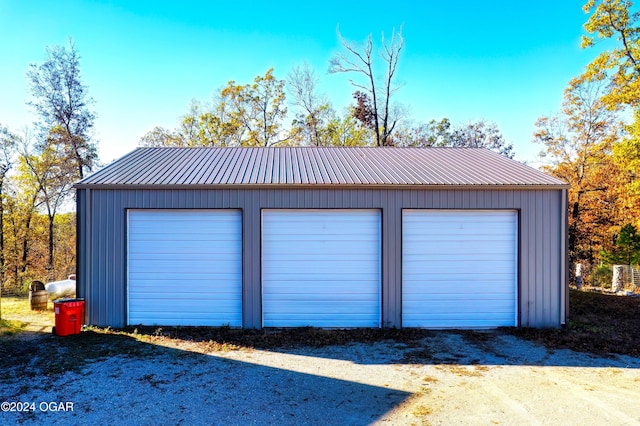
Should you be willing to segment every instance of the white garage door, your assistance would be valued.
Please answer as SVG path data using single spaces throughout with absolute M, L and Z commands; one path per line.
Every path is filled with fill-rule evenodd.
M 403 327 L 445 328 L 466 328 L 508 326 L 517 326 L 517 213 L 513 211 L 454 211 L 432 210 L 404 210 L 403 214 L 402 249 L 402 291 Z
M 128 324 L 163 325 L 195 325 L 218 326 L 223 325 L 242 326 L 241 239 L 241 212 L 236 210 L 129 210 L 128 215 Z
M 263 325 L 269 327 L 309 326 L 326 327 L 379 327 L 381 320 L 380 305 L 381 277 L 381 234 L 380 213 L 376 210 L 265 210 L 262 217 L 262 265 Z

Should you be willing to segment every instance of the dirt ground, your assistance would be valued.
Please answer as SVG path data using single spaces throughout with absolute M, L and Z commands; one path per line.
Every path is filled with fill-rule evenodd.
M 503 330 L 483 332 L 447 331 L 381 333 L 371 331 L 343 332 L 300 330 L 288 333 L 248 333 L 232 331 L 168 330 L 125 332 L 95 329 L 67 338 L 54 337 L 48 332 L 47 313 L 43 313 L 39 324 L 37 313 L 21 332 L 0 337 L 0 402 L 30 403 L 29 409 L 0 411 L 0 424 L 206 424 L 353 425 L 376 424 L 405 425 L 497 424 L 552 425 L 640 425 L 640 357 L 595 350 L 588 352 L 559 348 L 583 338 L 584 318 L 577 323 L 578 334 L 572 337 L 568 330 L 539 332 L 530 341 Z M 568 343 L 542 345 L 539 341 L 557 342 L 560 334 Z M 303 339 L 306 344 L 292 344 L 291 339 Z M 212 338 L 224 332 L 227 338 Z

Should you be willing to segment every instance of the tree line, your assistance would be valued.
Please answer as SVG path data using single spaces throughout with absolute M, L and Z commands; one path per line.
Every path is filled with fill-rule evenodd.
M 3 290 L 24 290 L 31 281 L 60 279 L 75 272 L 75 215 L 72 204 L 73 198 L 72 184 L 95 167 L 98 159 L 96 145 L 91 133 L 94 123 L 93 103 L 81 78 L 78 53 L 71 39 L 68 47 L 58 46 L 47 48 L 44 63 L 30 65 L 27 74 L 31 95 L 30 105 L 37 114 L 38 120 L 33 127 L 16 133 L 0 123 L 0 282 Z
M 394 96 L 401 88 L 395 81 L 404 46 L 401 29 L 376 43 L 371 35 L 360 45 L 338 36 L 341 50 L 328 62 L 329 73 L 348 76 L 353 88 L 351 105 L 337 112 L 326 95 L 319 92 L 319 74 L 306 63 L 293 68 L 283 80 L 276 77 L 273 68 L 245 83 L 230 81 L 208 101 L 193 101 L 174 129 L 155 127 L 139 139 L 142 146 L 311 146 L 484 147 L 513 158 L 513 145 L 506 141 L 496 124 L 483 120 L 456 126 L 447 118 L 412 122 Z M 541 145 L 545 171 L 569 183 L 569 252 L 571 269 L 577 262 L 595 269 L 600 265 L 617 262 L 640 263 L 640 64 L 640 27 L 631 0 L 588 0 L 583 8 L 587 16 L 582 46 L 589 49 L 605 39 L 616 46 L 599 54 L 565 89 L 563 106 L 557 114 L 538 118 L 533 141 Z M 27 75 L 32 96 L 29 104 L 39 117 L 35 127 L 18 132 L 0 124 L 0 278 L 3 288 L 22 288 L 33 279 L 58 279 L 75 271 L 75 220 L 72 184 L 98 165 L 97 145 L 91 134 L 94 124 L 93 101 L 81 78 L 78 50 L 70 39 L 68 46 L 47 47 L 44 62 L 30 65 Z
M 513 145 L 507 142 L 495 123 L 481 120 L 463 125 L 453 125 L 448 118 L 417 123 L 412 122 L 403 107 L 394 101 L 393 96 L 400 88 L 395 82 L 398 64 L 404 45 L 401 29 L 386 40 L 383 33 L 378 50 L 371 34 L 361 47 L 337 34 L 343 50 L 329 61 L 329 74 L 348 74 L 353 77 L 350 81 L 353 87 L 352 104 L 342 112 L 336 111 L 328 97 L 318 90 L 319 76 L 307 63 L 294 67 L 284 79 L 277 78 L 272 68 L 247 83 L 238 83 L 232 80 L 218 90 L 211 101 L 193 101 L 174 129 L 155 127 L 141 138 L 140 145 L 185 147 L 196 146 L 263 146 L 404 146 L 425 147 L 429 146 L 486 147 L 512 158 L 514 154 Z
M 546 162 L 545 170 L 571 184 L 568 196 L 569 236 L 568 246 L 571 265 L 585 264 L 595 281 L 612 264 L 624 264 L 637 265 L 640 261 L 640 158 L 640 38 L 639 13 L 629 0 L 588 0 L 582 9 L 589 17 L 584 25 L 587 35 L 583 36 L 582 47 L 590 50 L 604 40 L 615 45 L 612 49 L 602 51 L 582 72 L 568 83 L 560 112 L 556 115 L 539 117 L 533 140 L 542 146 L 541 158 Z
M 542 116 L 537 120 L 532 141 L 542 146 L 541 156 L 545 171 L 569 183 L 568 203 L 569 207 L 568 248 L 571 272 L 578 262 L 594 272 L 613 263 L 640 264 L 640 74 L 640 15 L 630 0 L 587 0 L 583 7 L 586 17 L 581 48 L 590 49 L 605 41 L 615 44 L 612 49 L 604 50 L 577 76 L 568 83 L 560 111 L 552 116 Z M 329 73 L 347 73 L 353 86 L 352 103 L 343 113 L 336 112 L 325 95 L 318 92 L 318 76 L 307 64 L 294 68 L 284 80 L 276 79 L 272 68 L 251 83 L 241 84 L 231 81 L 208 103 L 194 101 L 175 129 L 156 128 L 142 137 L 140 144 L 147 146 L 428 146 L 485 147 L 512 158 L 514 154 L 512 145 L 506 141 L 495 124 L 483 120 L 463 125 L 454 125 L 446 118 L 415 123 L 408 120 L 402 106 L 393 102 L 393 96 L 401 88 L 394 82 L 404 43 L 401 30 L 387 39 L 383 36 L 377 49 L 371 35 L 359 46 L 338 35 L 342 50 L 330 60 Z M 284 126 L 288 108 L 292 108 L 294 119 L 290 126 Z

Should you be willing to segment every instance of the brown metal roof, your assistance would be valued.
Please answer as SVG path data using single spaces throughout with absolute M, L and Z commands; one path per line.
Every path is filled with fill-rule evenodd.
M 468 186 L 567 187 L 565 183 L 540 171 L 485 149 L 469 148 L 391 148 L 352 147 L 212 148 L 198 148 L 139 148 L 76 184 L 77 188 L 90 187 L 205 186 L 263 186 L 267 185 L 310 186 Z

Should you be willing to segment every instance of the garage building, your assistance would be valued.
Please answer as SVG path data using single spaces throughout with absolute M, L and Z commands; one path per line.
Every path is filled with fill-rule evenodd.
M 86 299 L 87 324 L 116 327 L 131 325 L 193 325 L 245 327 L 377 327 L 482 328 L 504 326 L 557 327 L 566 322 L 568 309 L 566 232 L 567 186 L 564 182 L 483 148 L 375 148 L 291 147 L 283 148 L 139 148 L 77 184 L 78 295 Z

